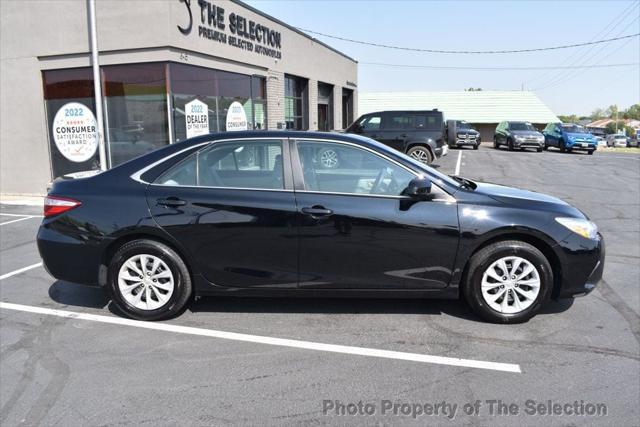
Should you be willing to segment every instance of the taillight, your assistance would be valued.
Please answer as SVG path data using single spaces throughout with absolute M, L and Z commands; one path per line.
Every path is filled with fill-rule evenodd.
M 80 201 L 68 198 L 53 196 L 46 196 L 44 199 L 44 218 L 49 217 L 63 213 L 75 208 L 81 205 Z

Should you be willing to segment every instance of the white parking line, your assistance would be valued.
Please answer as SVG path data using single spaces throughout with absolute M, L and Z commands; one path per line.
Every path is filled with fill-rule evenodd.
M 29 270 L 37 268 L 41 266 L 42 266 L 42 262 L 37 263 L 5 274 L 0 276 L 0 280 L 2 280 L 19 274 Z
M 462 150 L 460 150 L 459 153 L 454 174 L 456 176 L 458 176 L 460 172 L 462 155 Z
M 16 214 L 0 212 L 0 216 L 22 217 L 34 217 L 41 218 L 44 216 L 42 215 L 23 214 Z
M 419 354 L 360 347 L 347 346 L 261 336 L 199 328 L 160 323 L 131 320 L 122 318 L 52 309 L 48 308 L 22 305 L 4 302 L 0 302 L 0 309 L 4 309 L 39 314 L 111 324 L 136 327 L 160 331 L 193 335 L 293 348 L 371 357 L 464 367 L 516 373 L 521 373 L 520 365 L 515 364 L 502 363 Z
M 8 221 L 0 223 L 0 226 L 9 224 L 25 220 L 36 218 L 37 217 L 31 216 L 28 216 L 24 217 Z

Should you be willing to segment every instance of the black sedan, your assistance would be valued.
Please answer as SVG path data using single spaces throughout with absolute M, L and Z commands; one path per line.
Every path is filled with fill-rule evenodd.
M 518 323 L 531 318 L 549 298 L 573 297 L 590 293 L 601 278 L 604 265 L 604 242 L 595 225 L 577 209 L 555 197 L 446 175 L 371 139 L 353 135 L 286 131 L 210 134 L 163 148 L 92 177 L 56 182 L 45 201 L 45 216 L 38 234 L 38 246 L 46 268 L 57 279 L 108 288 L 114 302 L 126 315 L 143 320 L 165 319 L 181 312 L 195 295 L 273 296 L 280 295 L 457 298 L 461 295 L 478 315 L 491 322 Z M 335 151 L 343 161 L 334 168 L 325 168 L 318 154 L 328 149 Z

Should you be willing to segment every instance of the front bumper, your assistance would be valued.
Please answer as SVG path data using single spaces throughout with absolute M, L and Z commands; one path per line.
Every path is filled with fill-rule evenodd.
M 469 145 L 473 146 L 481 144 L 480 143 L 480 139 L 471 139 L 463 138 L 465 139 L 457 138 L 455 144 L 455 145 L 460 146 Z
M 597 149 L 597 145 L 595 143 L 587 142 L 573 142 L 575 143 L 567 144 L 567 148 L 569 148 L 573 150 L 593 151 Z
M 521 140 L 514 139 L 513 142 L 514 147 L 523 148 L 527 147 L 536 148 L 543 148 L 544 146 L 544 140 L 533 141 Z
M 605 257 L 605 243 L 603 237 L 599 234 L 599 240 L 593 243 L 592 248 L 586 248 L 581 244 L 581 249 L 573 251 L 565 246 L 566 259 L 563 266 L 561 288 L 558 294 L 558 298 L 570 298 L 583 296 L 588 294 L 595 289 L 598 284 L 602 279 L 604 269 Z M 572 243 L 566 241 L 563 243 Z M 573 240 L 573 236 L 572 238 L 567 240 Z

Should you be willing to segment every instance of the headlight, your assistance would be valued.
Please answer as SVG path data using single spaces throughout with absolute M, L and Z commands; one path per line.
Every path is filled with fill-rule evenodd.
M 596 225 L 592 222 L 585 219 L 575 218 L 559 217 L 555 219 L 556 221 L 575 233 L 589 239 L 597 239 L 597 235 L 598 229 Z

